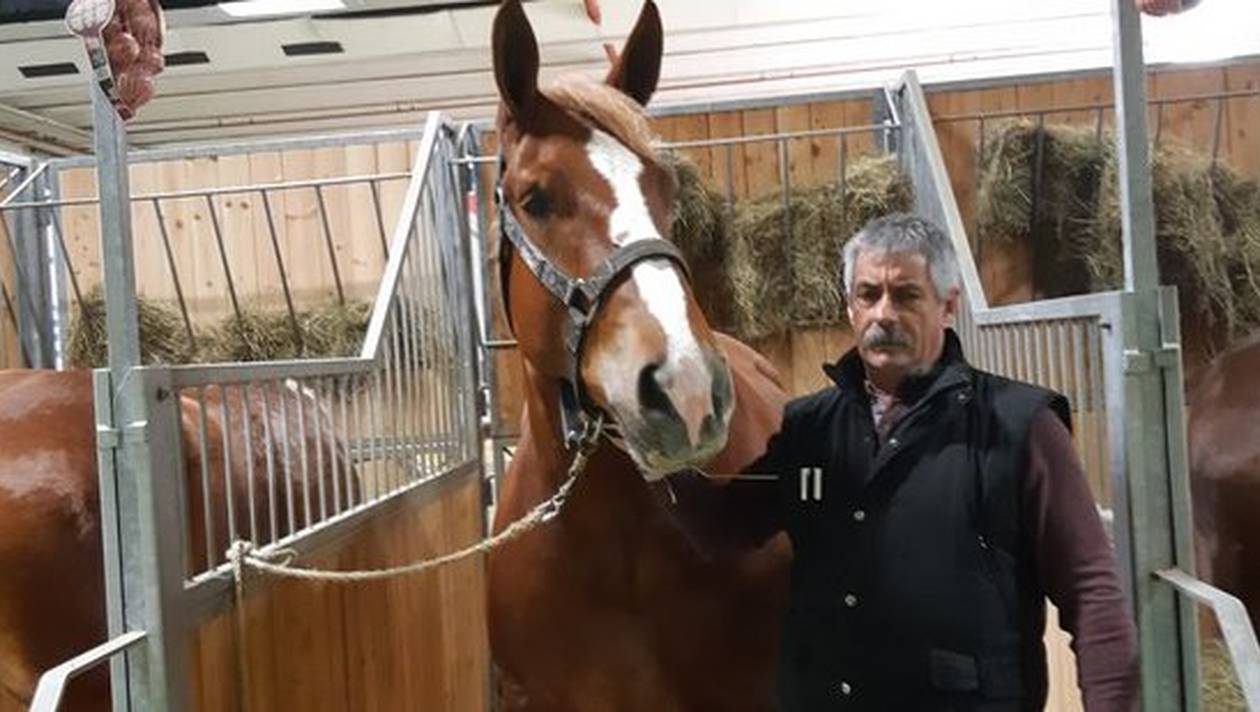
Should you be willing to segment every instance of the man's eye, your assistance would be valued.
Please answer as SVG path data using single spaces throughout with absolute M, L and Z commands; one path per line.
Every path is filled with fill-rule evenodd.
M 529 190 L 525 195 L 522 201 L 521 206 L 528 215 L 537 220 L 545 218 L 550 212 L 550 201 L 546 193 L 539 188 L 535 187 Z

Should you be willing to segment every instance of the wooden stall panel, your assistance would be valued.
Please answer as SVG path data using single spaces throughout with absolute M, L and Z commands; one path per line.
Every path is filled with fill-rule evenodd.
M 487 707 L 489 663 L 484 614 L 484 567 L 481 559 L 471 559 L 434 572 L 377 582 L 334 584 L 250 577 L 244 615 L 239 619 L 234 609 L 200 627 L 193 644 L 194 670 L 192 697 L 202 712 L 264 712 L 273 710 L 344 711 L 442 710 L 452 712 L 479 712 Z M 382 568 L 435 556 L 472 543 L 482 535 L 480 479 L 472 477 L 435 486 L 441 493 L 426 501 L 418 501 L 371 521 L 341 541 L 300 563 L 305 566 L 342 570 Z

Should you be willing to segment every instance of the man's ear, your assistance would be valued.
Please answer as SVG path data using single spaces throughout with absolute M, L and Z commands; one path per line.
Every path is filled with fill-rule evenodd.
M 945 304 L 945 321 L 947 327 L 956 324 L 957 317 L 961 302 L 961 292 L 959 287 L 955 286 L 950 288 L 946 295 Z
M 658 9 L 653 0 L 646 0 L 636 23 L 624 47 L 606 78 L 606 83 L 618 89 L 643 106 L 647 105 L 658 84 L 663 50 L 663 29 Z

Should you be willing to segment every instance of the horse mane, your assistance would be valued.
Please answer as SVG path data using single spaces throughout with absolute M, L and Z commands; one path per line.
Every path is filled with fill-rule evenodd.
M 595 127 L 608 133 L 645 160 L 653 160 L 656 153 L 653 144 L 657 138 L 643 109 L 639 104 L 615 88 L 580 75 L 567 75 L 559 78 L 542 90 L 543 94 L 555 104 Z

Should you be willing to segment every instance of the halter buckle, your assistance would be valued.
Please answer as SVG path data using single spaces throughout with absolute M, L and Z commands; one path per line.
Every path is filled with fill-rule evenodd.
M 590 315 L 590 311 L 593 305 L 592 301 L 585 290 L 586 282 L 580 278 L 576 278 L 571 280 L 567 286 L 564 302 L 567 307 L 572 311 L 581 315 L 584 319 Z

